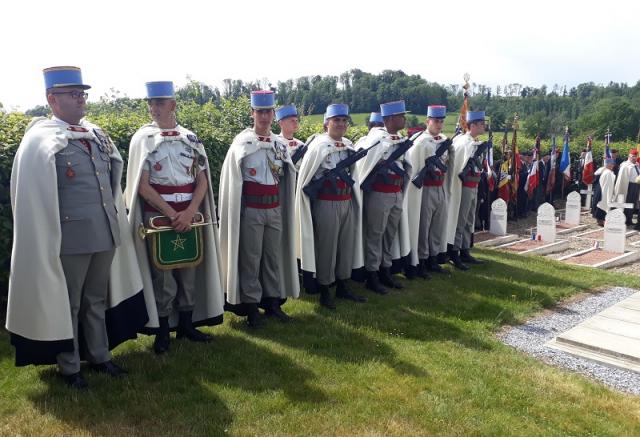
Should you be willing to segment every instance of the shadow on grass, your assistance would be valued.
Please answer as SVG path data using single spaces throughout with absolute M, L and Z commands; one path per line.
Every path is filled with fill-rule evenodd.
M 326 401 L 326 396 L 309 382 L 314 378 L 311 372 L 299 366 L 284 355 L 274 353 L 240 336 L 216 336 L 212 344 L 205 345 L 173 340 L 169 355 L 158 357 L 148 350 L 133 350 L 117 354 L 114 360 L 131 372 L 126 378 L 116 379 L 92 373 L 87 368 L 83 371 L 90 385 L 88 392 L 76 393 L 66 388 L 53 367 L 39 373 L 41 380 L 46 386 L 45 390 L 29 396 L 33 404 L 44 415 L 53 415 L 76 429 L 83 429 L 94 435 L 223 435 L 233 422 L 233 414 L 217 392 L 241 390 L 246 397 L 268 393 L 282 393 L 290 403 L 316 403 Z
M 283 345 L 308 352 L 308 353 L 333 360 L 339 363 L 356 364 L 373 361 L 382 362 L 399 373 L 420 377 L 426 376 L 426 372 L 408 362 L 401 360 L 393 349 L 383 341 L 363 334 L 348 324 L 327 314 L 316 313 L 296 316 L 292 323 L 285 325 L 269 318 L 269 326 L 265 329 L 253 331 L 251 335 L 276 342 Z

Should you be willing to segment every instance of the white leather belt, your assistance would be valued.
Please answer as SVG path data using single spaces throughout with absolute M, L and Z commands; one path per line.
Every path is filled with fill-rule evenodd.
M 166 201 L 178 203 L 181 202 L 189 201 L 193 198 L 193 193 L 174 193 L 172 194 L 161 194 L 161 197 Z

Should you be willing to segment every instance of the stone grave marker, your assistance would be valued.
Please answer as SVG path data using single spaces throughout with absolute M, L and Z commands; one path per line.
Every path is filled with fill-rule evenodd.
M 576 225 L 576 226 L 580 224 L 581 206 L 581 197 L 579 193 L 574 191 L 569 193 L 567 197 L 565 213 L 565 221 L 567 224 Z
M 615 209 L 608 212 L 605 219 L 604 234 L 604 250 L 619 253 L 624 253 L 626 240 L 626 227 L 625 222 L 626 218 L 622 209 Z
M 549 243 L 554 243 L 556 239 L 556 230 L 555 209 L 550 203 L 544 203 L 538 208 L 537 221 L 537 234 L 536 238 L 539 238 L 543 241 Z
M 493 235 L 499 236 L 503 236 L 507 234 L 507 206 L 506 202 L 502 198 L 498 198 L 491 204 L 490 227 L 489 232 Z

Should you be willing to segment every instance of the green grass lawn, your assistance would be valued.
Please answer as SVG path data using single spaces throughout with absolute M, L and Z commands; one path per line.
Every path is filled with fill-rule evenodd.
M 132 373 L 121 381 L 86 373 L 91 389 L 86 393 L 70 392 L 56 376 L 54 366 L 15 368 L 7 333 L 0 333 L 0 435 L 304 435 L 514 435 L 638 435 L 640 431 L 640 399 L 611 390 L 584 377 L 543 364 L 500 343 L 493 335 L 501 326 L 519 322 L 569 296 L 613 285 L 640 287 L 640 278 L 564 265 L 554 261 L 484 250 L 478 252 L 487 264 L 448 278 L 411 282 L 407 289 L 382 296 L 368 294 L 370 302 L 358 305 L 339 301 L 336 312 L 318 306 L 316 296 L 306 296 L 285 306 L 296 320 L 287 326 L 270 320 L 262 331 L 248 331 L 240 318 L 229 314 L 223 326 L 210 329 L 217 339 L 208 346 L 174 340 L 168 357 L 156 357 L 150 350 L 152 338 L 143 336 L 116 349 L 114 358 Z

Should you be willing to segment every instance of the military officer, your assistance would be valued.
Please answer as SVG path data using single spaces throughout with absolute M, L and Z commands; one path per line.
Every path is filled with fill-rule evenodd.
M 287 145 L 289 153 L 292 157 L 298 148 L 304 145 L 302 141 L 294 137 L 295 133 L 298 131 L 299 123 L 298 113 L 294 104 L 283 106 L 277 109 L 275 113 L 276 120 L 282 132 L 277 137 L 282 143 Z M 302 160 L 298 160 L 295 164 L 296 170 L 298 170 Z
M 266 308 L 266 313 L 286 322 L 290 318 L 280 307 L 286 297 L 299 297 L 299 285 L 292 231 L 293 227 L 296 171 L 286 145 L 270 130 L 274 117 L 274 93 L 269 90 L 251 92 L 253 127 L 245 130 L 236 136 L 228 151 L 222 166 L 220 189 L 220 238 L 222 249 L 222 265 L 223 285 L 229 304 L 241 307 L 236 313 L 246 315 L 249 327 L 258 327 L 263 323 L 259 316 L 258 304 Z
M 88 86 L 83 82 L 80 69 L 76 67 L 52 67 L 44 70 L 47 101 L 53 113 L 52 119 L 35 119 L 27 130 L 15 157 L 11 185 L 11 195 L 14 218 L 14 244 L 11 262 L 7 324 L 16 352 L 16 365 L 57 363 L 66 383 L 74 389 L 86 389 L 88 385 L 81 372 L 80 359 L 86 357 L 92 370 L 119 377 L 128 372 L 112 362 L 110 349 L 128 338 L 133 338 L 148 320 L 141 289 L 141 281 L 130 236 L 123 232 L 128 228 L 120 183 L 123 162 L 116 148 L 104 131 L 84 119 Z M 83 335 L 79 337 L 79 324 Z
M 428 278 L 428 271 L 439 273 L 447 273 L 437 262 L 437 255 L 442 252 L 446 246 L 444 235 L 446 227 L 447 207 L 447 194 L 444 184 L 446 173 L 443 169 L 427 163 L 427 159 L 435 155 L 441 144 L 447 140 L 446 136 L 441 133 L 446 115 L 446 106 L 430 105 L 427 111 L 427 130 L 417 138 L 413 147 L 409 149 L 406 156 L 415 173 L 420 172 L 425 165 L 429 165 L 422 187 L 417 187 L 413 184 L 408 185 L 405 204 L 409 218 L 411 245 L 411 265 L 417 266 L 417 275 L 424 278 Z M 448 159 L 448 149 L 438 158 L 445 169 Z
M 369 131 L 375 127 L 384 127 L 384 123 L 383 118 L 380 112 L 371 112 L 370 115 L 369 119 L 368 124 Z
M 352 143 L 344 137 L 348 126 L 349 110 L 347 104 L 332 104 L 327 107 L 324 117 L 325 133 L 318 136 L 312 141 L 302 163 L 298 176 L 296 196 L 296 243 L 302 270 L 316 274 L 321 305 L 330 309 L 337 308 L 330 292 L 331 285 L 336 282 L 336 297 L 357 302 L 365 302 L 366 299 L 353 293 L 348 284 L 353 269 L 362 267 L 362 256 L 360 230 L 360 198 L 358 190 L 353 190 L 351 186 L 338 177 L 332 180 L 325 177 L 330 170 L 353 153 Z M 304 189 L 308 184 L 321 178 L 322 186 L 315 198 L 310 198 Z M 344 170 L 348 173 L 353 172 L 353 166 Z
M 475 264 L 482 263 L 470 254 L 471 240 L 474 230 L 477 196 L 477 191 L 482 169 L 475 165 L 469 166 L 467 165 L 482 142 L 477 139 L 485 130 L 485 111 L 468 111 L 466 118 L 468 125 L 468 131 L 463 135 L 457 136 L 454 140 L 449 159 L 451 163 L 447 173 L 447 184 L 450 201 L 447 216 L 447 243 L 453 245 L 450 254 L 450 259 L 454 266 L 462 271 L 468 269 L 464 262 Z
M 404 286 L 391 274 L 392 259 L 392 246 L 397 235 L 403 210 L 404 192 L 407 186 L 408 178 L 388 168 L 379 168 L 380 164 L 386 160 L 406 138 L 399 135 L 399 131 L 404 129 L 406 109 L 404 100 L 380 104 L 384 127 L 375 127 L 368 133 L 365 147 L 369 147 L 379 141 L 379 145 L 372 149 L 357 165 L 357 176 L 363 191 L 363 229 L 365 266 L 367 273 L 366 288 L 383 295 L 387 292 L 384 286 L 400 289 Z M 395 165 L 398 169 L 407 170 L 404 157 L 400 156 L 395 161 Z M 371 180 L 372 184 L 364 183 L 367 179 Z
M 153 122 L 142 127 L 134 134 L 130 145 L 125 198 L 130 211 L 128 216 L 135 232 L 138 226 L 150 227 L 150 220 L 164 221 L 178 233 L 175 242 L 196 238 L 195 233 L 189 232 L 183 239 L 180 235 L 191 230 L 192 221 L 201 216 L 203 221 L 210 222 L 215 219 L 215 205 L 212 191 L 207 157 L 204 147 L 195 134 L 177 123 L 174 84 L 170 81 L 158 81 L 146 83 L 146 99 Z M 223 305 L 221 283 L 218 267 L 218 249 L 214 231 L 210 225 L 200 229 L 203 255 L 198 261 L 182 261 L 174 267 L 159 265 L 154 255 L 159 244 L 159 235 L 149 235 L 146 246 L 140 239 L 136 240 L 136 247 L 144 281 L 148 310 L 151 315 L 148 331 L 156 333 L 153 347 L 155 354 L 162 354 L 170 350 L 170 328 L 176 328 L 176 337 L 198 342 L 209 342 L 213 337 L 196 329 L 193 325 L 214 325 L 222 322 Z M 175 252 L 184 248 L 184 243 L 175 243 L 173 250 L 177 258 L 187 259 L 186 253 Z

